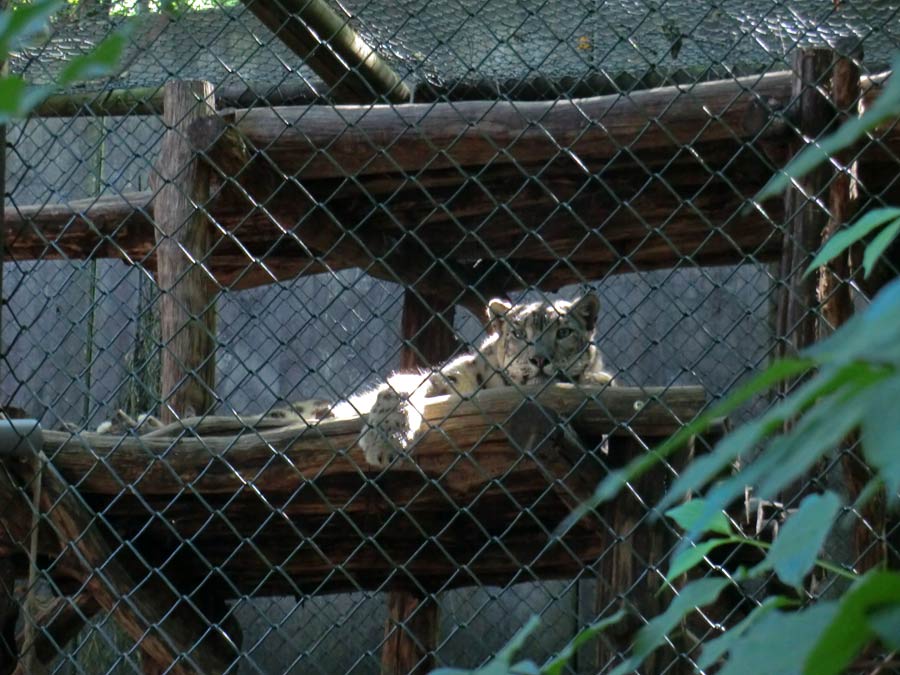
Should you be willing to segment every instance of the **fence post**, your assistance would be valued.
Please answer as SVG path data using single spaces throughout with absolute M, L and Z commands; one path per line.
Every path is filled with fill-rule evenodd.
M 215 282 L 203 264 L 211 246 L 212 234 L 204 208 L 209 198 L 209 168 L 195 156 L 187 139 L 187 127 L 197 118 L 214 113 L 215 105 L 212 84 L 200 81 L 175 81 L 165 85 L 163 118 L 167 129 L 162 143 L 155 182 L 158 186 L 153 204 L 157 231 L 157 278 L 160 291 L 161 389 L 160 418 L 167 423 L 191 411 L 199 416 L 206 413 L 213 407 L 215 379 Z
M 439 608 L 434 598 L 428 594 L 405 588 L 394 588 L 388 594 L 388 617 L 385 629 L 385 641 L 382 653 L 382 675 L 425 674 L 434 668 L 434 651 L 437 645 L 439 624 Z M 402 336 L 405 342 L 401 352 L 401 370 L 413 369 L 441 363 L 452 355 L 456 342 L 452 327 L 455 309 L 437 296 L 407 288 L 405 292 L 402 319 Z

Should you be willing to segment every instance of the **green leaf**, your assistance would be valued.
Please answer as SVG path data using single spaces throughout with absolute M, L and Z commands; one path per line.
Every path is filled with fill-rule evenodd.
M 848 589 L 839 602 L 836 614 L 826 627 L 821 631 L 819 638 L 805 661 L 803 673 L 810 675 L 836 675 L 843 672 L 853 661 L 859 652 L 871 641 L 875 634 L 869 622 L 869 615 L 877 611 L 900 605 L 900 573 L 873 569 Z
M 614 498 L 625 485 L 650 469 L 663 459 L 681 447 L 693 437 L 707 429 L 716 420 L 731 413 L 759 393 L 786 379 L 808 372 L 816 363 L 809 359 L 786 359 L 777 362 L 742 385 L 720 403 L 684 427 L 654 450 L 631 461 L 625 468 L 612 471 L 598 485 L 591 498 L 577 507 L 554 531 L 557 535 L 568 530 L 594 508 Z M 673 495 L 671 491 L 663 500 L 658 508 L 662 510 L 669 507 L 688 490 L 684 490 L 680 495 Z M 689 464 L 688 471 L 708 457 L 707 455 Z M 728 464 L 730 460 L 725 460 L 723 466 Z
M 61 0 L 40 0 L 34 2 L 17 6 L 13 10 L 0 12 L 0 60 L 4 60 L 6 56 L 39 33 L 44 29 L 50 17 L 66 3 Z
M 705 503 L 703 499 L 695 498 L 667 511 L 665 515 L 675 521 L 682 530 L 692 530 L 705 510 Z M 717 516 L 705 523 L 704 532 L 713 532 L 726 535 L 733 535 L 735 532 L 727 517 L 722 511 Z
M 118 31 L 101 42 L 91 52 L 79 56 L 69 61 L 59 76 L 57 81 L 59 86 L 66 87 L 77 81 L 88 80 L 111 75 L 119 63 L 127 38 L 124 31 Z
M 671 561 L 666 579 L 667 583 L 671 583 L 674 579 L 688 571 L 701 562 L 709 552 L 721 545 L 737 541 L 735 537 L 711 539 L 682 550 L 675 555 Z
M 805 576 L 812 568 L 836 516 L 841 507 L 841 501 L 834 493 L 827 492 L 821 495 L 813 494 L 805 498 L 796 512 L 785 523 L 764 560 L 751 571 L 751 576 L 773 569 L 785 584 L 799 588 Z
M 896 373 L 890 380 L 885 382 L 880 388 L 881 395 L 873 398 L 862 422 L 861 439 L 865 458 L 877 471 L 884 483 L 888 495 L 895 498 L 900 490 L 900 418 L 897 413 L 897 403 L 900 399 L 900 377 Z
M 805 473 L 821 457 L 832 450 L 855 428 L 860 424 L 873 399 L 880 395 L 877 385 L 887 374 L 860 365 L 841 389 L 821 399 L 798 419 L 791 431 L 778 440 L 781 457 L 766 457 L 760 468 L 747 484 L 758 485 L 758 497 L 765 499 L 775 498 L 778 492 Z M 768 454 L 775 455 L 773 443 L 773 452 Z
M 739 623 L 715 639 L 703 642 L 701 655 L 697 664 L 699 669 L 706 669 L 710 667 L 727 652 L 731 650 L 734 645 L 747 631 L 767 614 L 775 609 L 793 604 L 794 602 L 782 596 L 768 597 Z
M 664 613 L 654 618 L 637 633 L 631 654 L 627 660 L 614 669 L 610 675 L 625 675 L 637 669 L 647 656 L 665 641 L 666 637 L 686 615 L 695 609 L 713 602 L 725 586 L 729 584 L 729 580 L 722 578 L 707 578 L 692 582 L 683 588 Z
M 726 436 L 711 452 L 696 459 L 687 466 L 657 507 L 662 510 L 687 493 L 701 488 L 731 465 L 738 456 L 753 449 L 760 441 L 783 428 L 784 422 L 812 404 L 817 398 L 839 387 L 851 376 L 849 370 L 823 372 L 805 384 L 762 416 L 745 424 Z M 778 377 L 767 381 L 770 385 L 807 372 L 815 362 L 807 360 L 788 360 L 776 362 L 761 375 L 768 375 L 771 370 Z M 725 402 L 732 400 L 730 395 Z
M 511 666 L 512 659 L 521 649 L 527 640 L 537 629 L 541 622 L 540 617 L 536 615 L 531 617 L 524 627 L 519 630 L 496 655 L 493 659 L 483 666 L 474 670 L 469 670 L 449 668 L 443 668 L 432 671 L 431 675 L 539 675 L 539 669 L 533 661 L 525 660 Z
M 840 388 L 817 401 L 797 422 L 790 433 L 777 437 L 752 461 L 739 472 L 718 483 L 707 492 L 706 507 L 693 528 L 686 532 L 683 542 L 694 541 L 703 530 L 705 523 L 743 493 L 747 485 L 756 486 L 759 497 L 767 497 L 800 476 L 821 456 L 832 449 L 860 420 L 864 408 L 857 396 L 868 379 L 867 369 L 851 365 L 843 368 L 824 370 L 807 385 L 822 390 L 839 382 Z M 820 377 L 824 381 L 820 384 L 815 384 Z
M 868 620 L 869 625 L 873 631 L 879 638 L 886 648 L 893 650 L 900 650 L 900 602 L 886 608 L 874 611 L 869 615 Z
M 869 244 L 865 250 L 863 258 L 863 267 L 865 271 L 865 279 L 870 276 L 877 262 L 891 243 L 895 240 L 900 232 L 900 218 L 898 218 L 880 232 Z
M 803 275 L 808 275 L 841 253 L 876 229 L 887 223 L 900 218 L 900 208 L 880 208 L 869 211 L 854 223 L 846 228 L 837 232 L 828 239 L 825 244 L 806 269 Z
M 795 612 L 771 611 L 752 626 L 730 646 L 728 662 L 716 675 L 797 675 L 801 670 L 808 654 L 816 643 L 823 630 L 832 620 L 837 612 L 837 604 L 832 602 L 820 602 L 804 610 Z
M 896 279 L 883 287 L 865 310 L 856 314 L 829 337 L 804 350 L 803 355 L 820 363 L 849 364 L 862 361 L 874 364 L 887 364 L 900 365 L 900 323 L 896 320 L 900 312 L 900 279 Z
M 541 671 L 542 675 L 561 675 L 566 666 L 571 660 L 577 650 L 586 643 L 596 638 L 596 636 L 608 627 L 620 621 L 625 615 L 625 611 L 619 611 L 611 616 L 594 623 L 580 631 L 560 652 L 557 656 L 544 665 Z
M 883 122 L 900 113 L 900 79 L 890 78 L 874 103 L 863 116 L 849 119 L 834 133 L 808 146 L 780 172 L 773 177 L 753 199 L 757 202 L 761 202 L 784 191 L 789 185 L 791 180 L 799 178 L 809 173 L 836 153 L 850 146 L 865 134 L 873 130 Z M 900 67 L 900 57 L 896 57 L 892 64 L 892 72 L 897 72 Z

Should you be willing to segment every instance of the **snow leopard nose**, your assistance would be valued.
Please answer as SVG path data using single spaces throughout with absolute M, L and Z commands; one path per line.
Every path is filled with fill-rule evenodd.
M 540 356 L 534 356 L 529 359 L 531 364 L 535 366 L 541 372 L 548 361 L 546 357 Z

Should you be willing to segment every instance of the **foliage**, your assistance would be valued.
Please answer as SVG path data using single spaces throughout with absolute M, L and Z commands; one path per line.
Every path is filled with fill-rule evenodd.
M 12 119 L 25 116 L 56 90 L 83 80 L 99 78 L 112 74 L 120 59 L 127 41 L 128 29 L 124 27 L 109 36 L 88 53 L 75 57 L 66 64 L 52 85 L 33 85 L 17 74 L 3 75 L 0 79 L 0 125 Z M 61 0 L 37 0 L 31 3 L 17 5 L 12 10 L 0 11 L 0 62 L 5 62 L 12 53 L 27 46 L 45 32 L 48 20 L 66 4 Z
M 857 509 L 883 490 L 894 504 L 900 490 L 900 417 L 896 411 L 900 393 L 900 278 L 886 285 L 869 305 L 828 338 L 805 350 L 799 357 L 776 362 L 654 450 L 611 473 L 599 484 L 592 499 L 575 510 L 558 529 L 563 532 L 590 510 L 616 497 L 622 488 L 711 425 L 713 420 L 731 413 L 747 401 L 781 383 L 802 378 L 802 383 L 765 413 L 726 436 L 710 453 L 697 458 L 685 469 L 657 507 L 685 531 L 681 543 L 671 559 L 666 582 L 676 595 L 665 612 L 640 629 L 627 659 L 613 671 L 615 675 L 633 672 L 690 611 L 714 601 L 726 587 L 774 575 L 795 593 L 767 597 L 737 625 L 703 645 L 697 666 L 706 669 L 720 662 L 722 675 L 797 673 L 824 675 L 843 672 L 869 644 L 891 651 L 900 648 L 900 570 L 873 569 L 861 576 L 818 557 L 833 524 L 845 507 L 835 493 L 809 494 L 785 523 L 772 545 L 738 532 L 723 511 L 750 487 L 759 499 L 768 499 L 801 477 L 851 433 L 858 431 L 863 455 L 874 475 L 853 506 Z M 866 114 L 843 125 L 835 134 L 809 145 L 756 196 L 757 203 L 780 193 L 795 180 L 900 113 L 900 78 L 894 77 Z M 871 211 L 830 239 L 814 259 L 807 274 L 860 242 L 865 242 L 864 270 L 867 275 L 900 232 L 900 208 L 883 208 Z M 761 563 L 733 574 L 695 579 L 676 591 L 671 582 L 703 564 L 714 549 L 734 544 L 756 547 L 766 553 Z M 817 599 L 803 589 L 804 580 L 816 566 L 822 573 L 851 580 L 843 590 L 836 586 L 836 599 Z M 497 665 L 490 675 L 520 672 Z M 746 461 L 740 470 L 728 474 L 738 457 Z M 704 494 L 678 506 L 672 506 L 689 494 Z M 900 57 L 894 63 L 894 72 L 900 72 Z
M 579 647 L 593 639 L 608 627 L 620 621 L 625 613 L 620 611 L 583 629 L 560 652 L 557 656 L 541 666 L 530 660 L 524 660 L 513 663 L 513 659 L 526 643 L 529 637 L 537 631 L 541 623 L 540 617 L 534 615 L 525 626 L 517 632 L 497 655 L 482 667 L 475 670 L 465 670 L 450 668 L 444 668 L 433 671 L 431 675 L 561 675 L 565 667 L 573 657 Z

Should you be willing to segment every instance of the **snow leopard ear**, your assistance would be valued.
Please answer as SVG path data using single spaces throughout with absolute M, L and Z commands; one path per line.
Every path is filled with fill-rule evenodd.
M 574 302 L 570 311 L 582 320 L 589 331 L 593 331 L 596 325 L 600 309 L 600 301 L 598 296 L 593 292 L 589 292 Z
M 495 298 L 490 300 L 487 306 L 488 330 L 500 334 L 501 323 L 506 315 L 512 308 L 512 304 L 505 300 L 499 298 Z

